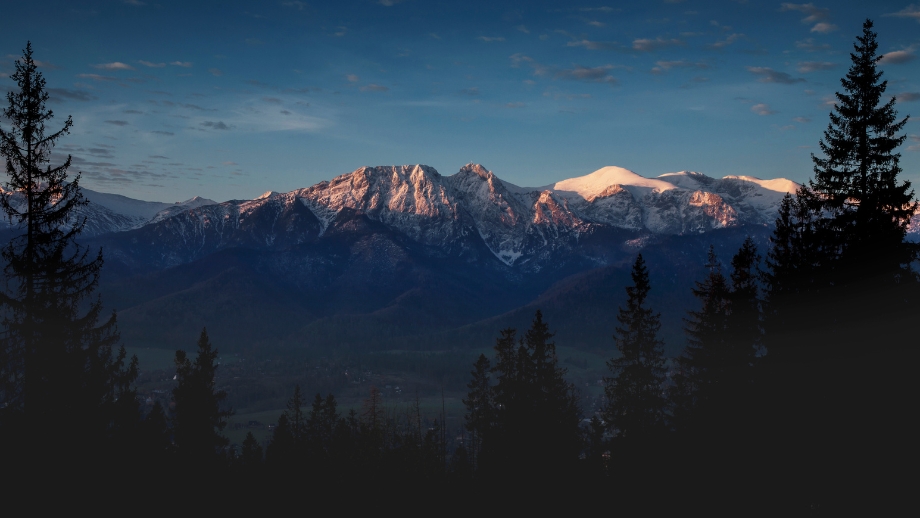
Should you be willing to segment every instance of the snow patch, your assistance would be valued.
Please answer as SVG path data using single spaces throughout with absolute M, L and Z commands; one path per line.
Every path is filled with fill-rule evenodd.
M 609 166 L 600 169 L 588 175 L 564 180 L 549 186 L 550 189 L 561 194 L 574 193 L 587 200 L 592 200 L 602 195 L 607 188 L 614 185 L 622 186 L 637 198 L 652 192 L 660 192 L 675 189 L 675 185 L 665 181 L 643 177 L 634 172 L 624 168 L 613 166 Z

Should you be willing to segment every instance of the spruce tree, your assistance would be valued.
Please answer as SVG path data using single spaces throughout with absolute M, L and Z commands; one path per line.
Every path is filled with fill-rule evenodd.
M 881 58 L 871 20 L 866 20 L 851 53 L 851 66 L 841 83 L 844 91 L 836 93 L 837 101 L 820 144 L 821 156 L 812 155 L 815 177 L 782 205 L 767 258 L 765 328 L 770 362 L 789 363 L 817 362 L 831 354 L 838 355 L 847 350 L 858 353 L 866 343 L 878 343 L 877 335 L 899 328 L 897 321 L 907 315 L 905 300 L 916 299 L 915 276 L 909 264 L 916 258 L 917 246 L 904 240 L 909 221 L 917 206 L 909 182 L 898 179 L 901 170 L 897 150 L 906 137 L 900 133 L 909 118 L 898 119 L 894 98 L 882 103 L 887 86 L 876 66 Z M 896 344 L 899 338 L 881 341 Z
M 49 96 L 29 43 L 11 76 L 19 88 L 6 94 L 8 103 L 2 114 L 10 129 L 0 128 L 0 153 L 4 158 L 8 180 L 0 196 L 0 205 L 17 235 L 2 249 L 7 283 L 0 293 L 3 329 L 0 339 L 0 407 L 4 413 L 24 415 L 36 441 L 44 430 L 50 433 L 61 422 L 70 423 L 82 440 L 103 441 L 120 425 L 115 421 L 140 419 L 131 386 L 137 374 L 136 358 L 126 365 L 125 348 L 113 351 L 119 340 L 114 313 L 99 324 L 103 311 L 100 297 L 93 298 L 103 261 L 101 248 L 95 255 L 76 241 L 86 223 L 76 212 L 87 203 L 79 188 L 80 174 L 68 180 L 69 156 L 61 165 L 51 166 L 51 152 L 58 140 L 69 132 L 73 122 L 69 116 L 57 132 L 46 129 L 54 114 L 45 106 Z
M 712 246 L 709 247 L 706 266 L 709 272 L 704 280 L 696 283 L 693 293 L 700 303 L 700 310 L 689 311 L 689 318 L 685 318 L 687 339 L 688 343 L 682 355 L 677 358 L 677 371 L 675 375 L 675 384 L 670 392 L 674 408 L 674 421 L 678 429 L 686 426 L 688 421 L 704 407 L 722 387 L 727 369 L 727 322 L 729 311 L 729 291 L 727 282 Z
M 667 403 L 663 393 L 666 372 L 663 345 L 657 334 L 660 328 L 660 315 L 646 306 L 648 294 L 651 288 L 647 269 L 640 253 L 633 266 L 631 274 L 634 285 L 626 288 L 628 298 L 625 307 L 620 307 L 617 317 L 618 323 L 614 338 L 620 357 L 609 360 L 607 364 L 612 376 L 605 378 L 605 394 L 607 398 L 607 406 L 605 410 L 605 420 L 618 436 L 628 438 L 641 438 L 661 432 L 665 426 L 665 412 Z
M 251 472 L 255 471 L 262 465 L 263 459 L 263 449 L 250 430 L 247 434 L 241 446 L 240 463 L 243 468 Z
M 221 459 L 229 442 L 221 433 L 227 423 L 226 419 L 233 414 L 232 410 L 222 408 L 227 392 L 216 389 L 216 376 L 218 351 L 213 349 L 205 329 L 203 329 L 197 344 L 197 356 L 193 363 L 184 351 L 178 350 L 175 356 L 177 386 L 173 390 L 173 399 L 175 403 L 173 418 L 173 432 L 174 440 L 180 459 L 189 463 L 201 465 L 213 464 Z
M 752 364 L 760 350 L 762 339 L 762 321 L 760 291 L 758 280 L 760 276 L 759 264 L 761 257 L 753 240 L 749 235 L 731 261 L 732 271 L 730 276 L 731 284 L 729 296 L 730 314 L 726 324 L 727 341 L 731 344 L 738 364 Z
M 916 207 L 910 182 L 899 180 L 898 176 L 902 171 L 899 164 L 900 154 L 895 152 L 907 136 L 901 133 L 909 117 L 898 120 L 894 96 L 881 105 L 888 81 L 880 81 L 882 74 L 876 65 L 881 60 L 872 21 L 867 19 L 850 55 L 852 63 L 841 83 L 844 91 L 836 93 L 837 101 L 830 115 L 830 122 L 819 145 L 823 156 L 812 155 L 814 166 L 814 179 L 809 182 L 810 190 L 819 195 L 812 199 L 816 210 L 825 213 L 842 261 L 840 265 L 847 276 L 862 278 L 893 274 L 908 267 L 915 256 L 915 246 L 904 242 L 907 226 Z
M 756 266 L 759 259 L 752 239 L 748 237 L 732 260 L 731 280 L 726 279 L 711 246 L 707 258 L 708 276 L 692 290 L 700 303 L 700 310 L 690 312 L 690 317 L 685 319 L 688 344 L 677 362 L 674 384 L 669 390 L 673 407 L 673 417 L 676 428 L 685 430 L 693 428 L 710 433 L 715 429 L 726 430 L 727 424 L 749 402 L 754 363 L 760 342 L 760 318 Z
M 492 370 L 498 382 L 492 389 L 494 420 L 483 439 L 483 449 L 480 455 L 480 469 L 514 470 L 519 476 L 532 477 L 550 470 L 565 469 L 576 460 L 580 446 L 579 413 L 578 398 L 573 386 L 564 379 L 565 369 L 559 366 L 553 336 L 538 309 L 528 331 L 518 340 L 514 329 L 502 330 L 495 346 L 496 362 Z
M 489 360 L 484 354 L 480 354 L 471 373 L 472 378 L 467 386 L 469 390 L 467 397 L 463 401 L 466 408 L 465 425 L 469 435 L 468 459 L 472 470 L 476 470 L 478 466 L 479 455 L 483 448 L 483 442 L 489 437 L 494 421 L 495 411 L 490 376 L 491 364 Z

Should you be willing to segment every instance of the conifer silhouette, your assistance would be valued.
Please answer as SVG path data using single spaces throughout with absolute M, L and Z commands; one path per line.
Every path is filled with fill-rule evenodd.
M 9 92 L 3 115 L 10 128 L 0 128 L 0 148 L 8 178 L 0 197 L 0 205 L 17 235 L 1 250 L 5 265 L 6 283 L 0 293 L 3 329 L 0 335 L 0 410 L 11 418 L 0 420 L 13 423 L 12 413 L 25 417 L 33 441 L 43 441 L 41 433 L 54 431 L 61 422 L 71 423 L 83 440 L 97 445 L 117 429 L 121 420 L 138 421 L 139 415 L 132 384 L 137 375 L 136 357 L 128 364 L 124 348 L 113 351 L 119 340 L 114 313 L 99 324 L 103 309 L 100 297 L 93 298 L 103 261 L 101 248 L 95 255 L 76 241 L 86 222 L 77 213 L 87 202 L 79 189 L 80 174 L 68 179 L 71 156 L 58 166 L 50 165 L 52 150 L 59 139 L 69 133 L 73 121 L 69 116 L 59 131 L 49 132 L 46 127 L 54 113 L 45 106 L 49 96 L 29 42 L 10 77 L 19 88 Z M 92 450 L 84 441 L 81 449 Z
M 617 317 L 619 324 L 616 328 L 614 338 L 616 346 L 621 356 L 607 361 L 612 376 L 605 378 L 605 392 L 607 399 L 605 418 L 608 425 L 621 437 L 645 437 L 662 431 L 665 426 L 665 412 L 667 401 L 663 394 L 663 386 L 666 372 L 663 345 L 657 334 L 660 328 L 660 315 L 647 307 L 647 297 L 651 288 L 644 260 L 639 253 L 633 266 L 631 275 L 634 285 L 626 288 L 628 297 L 625 307 L 620 307 Z

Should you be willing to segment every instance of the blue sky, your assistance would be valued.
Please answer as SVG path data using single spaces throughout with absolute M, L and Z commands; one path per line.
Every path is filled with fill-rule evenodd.
M 36 1 L 5 4 L 0 35 L 0 88 L 10 90 L 13 62 L 30 39 L 51 93 L 57 123 L 72 114 L 75 126 L 55 150 L 75 156 L 72 172 L 82 171 L 85 187 L 149 200 L 176 201 L 199 195 L 219 200 L 252 198 L 267 190 L 285 191 L 307 186 L 366 165 L 429 164 L 447 176 L 473 160 L 518 185 L 535 186 L 589 173 L 605 165 L 618 165 L 648 176 L 687 169 L 718 177 L 736 174 L 804 180 L 812 174 L 811 157 L 827 125 L 830 101 L 848 67 L 850 50 L 865 18 L 875 20 L 889 93 L 897 96 L 900 115 L 917 114 L 907 125 L 908 140 L 901 150 L 905 177 L 920 186 L 920 30 L 920 4 L 905 2 L 648 1 L 622 2 L 375 0 L 231 2 L 114 1 Z

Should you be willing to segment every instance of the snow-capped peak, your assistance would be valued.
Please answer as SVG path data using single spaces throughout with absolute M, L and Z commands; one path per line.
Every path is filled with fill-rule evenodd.
M 723 178 L 724 179 L 729 179 L 740 180 L 753 183 L 765 189 L 785 194 L 786 193 L 793 193 L 799 188 L 799 184 L 784 178 L 779 178 L 767 180 L 763 180 L 759 178 L 751 176 L 738 176 L 730 175 Z
M 650 192 L 662 192 L 677 188 L 673 184 L 657 179 L 645 178 L 630 170 L 615 166 L 607 166 L 584 176 L 563 180 L 550 186 L 548 188 L 563 195 L 574 192 L 586 200 L 591 201 L 600 196 L 612 186 L 619 185 L 626 189 L 637 198 L 641 197 Z

